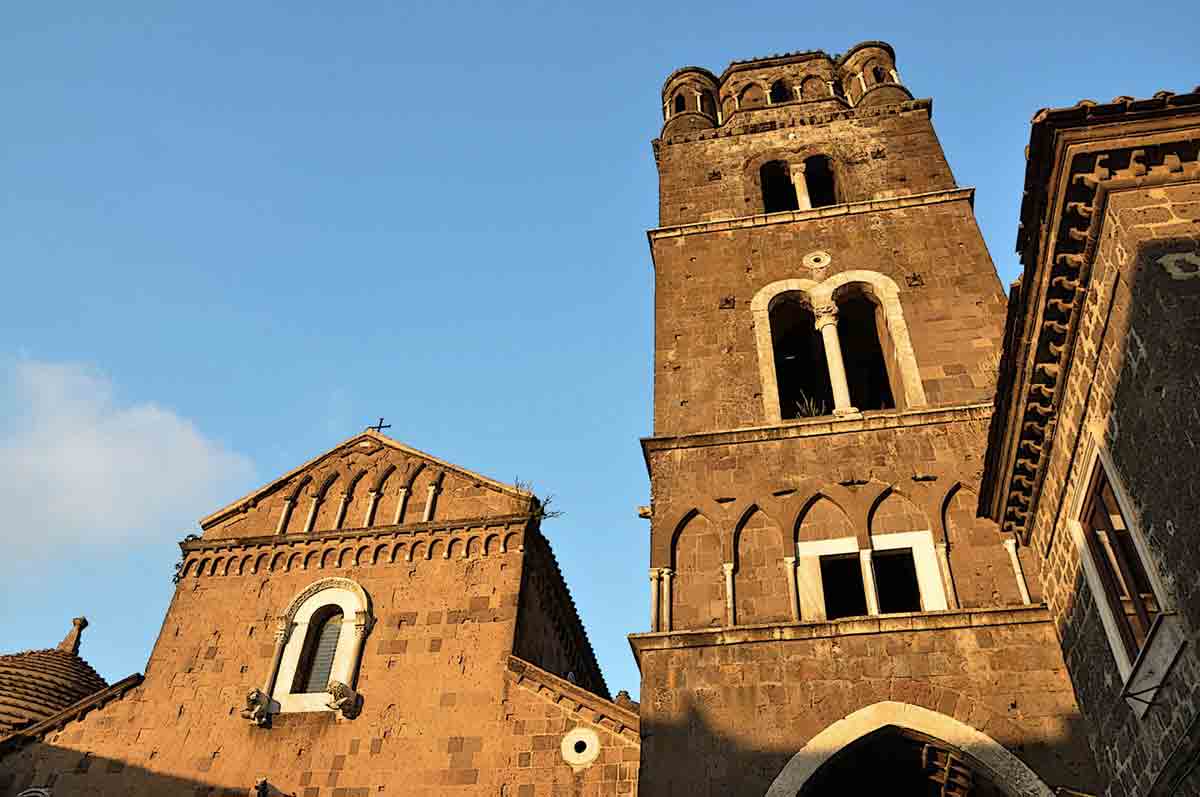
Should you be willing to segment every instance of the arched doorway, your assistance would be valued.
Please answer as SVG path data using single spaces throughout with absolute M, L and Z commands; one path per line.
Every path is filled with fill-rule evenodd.
M 950 797 L 1053 797 L 1053 792 L 1026 764 L 992 738 L 947 715 L 915 705 L 893 701 L 883 701 L 857 710 L 821 731 L 790 759 L 769 787 L 766 797 L 823 797 L 827 795 L 881 794 Z M 877 781 L 883 788 L 870 786 Z
M 840 797 L 847 795 L 887 794 L 896 797 L 1006 797 L 1005 792 L 995 785 L 966 754 L 941 740 L 918 732 L 893 726 L 886 726 L 848 745 L 826 762 L 804 785 L 798 793 L 799 797 Z

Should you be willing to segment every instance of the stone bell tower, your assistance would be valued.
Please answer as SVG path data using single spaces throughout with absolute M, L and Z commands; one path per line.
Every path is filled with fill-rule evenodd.
M 642 441 L 652 487 L 650 632 L 630 636 L 642 673 L 642 794 L 848 794 L 905 784 L 947 795 L 1048 794 L 1047 786 L 1091 786 L 1094 776 L 1084 741 L 1072 732 L 1077 710 L 1036 584 L 1035 558 L 974 511 L 1006 301 L 972 211 L 973 189 L 957 186 L 931 124 L 931 100 L 915 99 L 901 81 L 890 45 L 865 41 L 839 57 L 815 50 L 733 63 L 719 76 L 697 66 L 675 70 L 662 87 L 664 126 L 653 146 L 660 177 L 660 227 L 648 231 L 655 272 L 654 435 Z M 878 766 L 854 766 L 864 755 Z

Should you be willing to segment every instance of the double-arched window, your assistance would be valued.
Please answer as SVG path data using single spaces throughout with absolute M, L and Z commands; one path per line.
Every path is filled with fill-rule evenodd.
M 823 155 L 813 155 L 795 164 L 782 159 L 769 161 L 759 168 L 759 177 L 762 193 L 764 212 L 769 213 L 824 207 L 838 203 L 833 166 L 829 158 Z
M 784 420 L 873 410 L 925 406 L 925 396 L 899 300 L 899 290 L 892 279 L 873 271 L 853 270 L 837 274 L 820 283 L 802 279 L 782 280 L 762 288 L 751 302 L 758 350 L 764 409 L 767 420 Z

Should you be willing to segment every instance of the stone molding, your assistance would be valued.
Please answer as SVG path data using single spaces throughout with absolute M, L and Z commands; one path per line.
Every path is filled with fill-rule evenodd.
M 659 147 L 719 138 L 773 131 L 786 128 L 816 126 L 842 120 L 899 115 L 903 113 L 917 111 L 932 115 L 932 100 L 924 97 L 893 104 L 862 108 L 855 106 L 841 110 L 798 116 L 785 120 L 773 120 L 748 124 L 736 128 L 726 125 L 722 127 L 674 137 L 657 139 L 654 143 L 657 157 Z M 779 106 L 768 105 L 752 109 L 757 111 L 766 110 Z M 831 97 L 822 100 L 836 99 Z M 887 84 L 895 86 L 900 84 Z
M 507 663 L 507 672 L 516 684 L 530 691 L 576 715 L 586 722 L 603 727 L 635 744 L 640 744 L 640 719 L 638 714 L 611 701 L 550 673 L 516 656 L 509 656 Z
M 363 566 L 412 561 L 416 559 L 463 559 L 522 551 L 524 535 L 532 518 L 528 516 L 505 516 L 444 523 L 440 522 L 310 534 L 274 535 L 213 540 L 198 539 L 182 541 L 180 547 L 184 558 L 179 577 L 246 575 L 265 571 Z
M 1200 180 L 1200 163 L 1195 160 L 1200 133 L 1192 129 L 1132 132 L 1126 139 L 1087 141 L 1088 129 L 1056 142 L 1053 207 L 1047 211 L 1048 195 L 1026 202 L 1019 243 L 1024 270 L 1011 290 L 993 419 L 991 424 L 979 509 L 1028 544 L 1031 536 L 1031 521 L 1041 493 L 1058 418 L 1078 336 L 1082 306 L 1092 290 L 1091 277 L 1111 192 L 1126 189 L 1145 189 L 1178 182 Z M 1036 234 L 1028 228 L 1041 218 Z
M 1027 765 L 995 740 L 976 729 L 951 717 L 920 706 L 893 701 L 883 701 L 858 710 L 832 724 L 816 735 L 792 757 L 775 779 L 765 797 L 790 797 L 799 793 L 809 779 L 829 760 L 848 745 L 882 728 L 892 726 L 914 731 L 932 737 L 961 751 L 1009 797 L 1053 797 L 1054 793 Z
M 968 201 L 973 205 L 975 188 L 957 188 L 896 197 L 866 200 L 807 209 L 755 215 L 653 228 L 646 232 L 651 244 L 659 240 L 692 235 L 722 232 L 734 230 L 877 212 L 912 208 L 956 201 Z
M 649 437 L 641 439 L 644 457 L 648 460 L 651 454 L 666 451 L 748 443 L 770 442 L 787 439 L 812 437 L 851 432 L 862 432 L 915 427 L 937 424 L 986 421 L 992 416 L 992 404 L 989 402 L 908 410 L 880 410 L 844 416 L 825 416 L 768 425 L 664 437 Z
M 1044 603 L 1027 606 L 882 615 L 812 623 L 784 623 L 632 634 L 627 637 L 640 666 L 642 654 L 646 652 L 782 641 L 797 641 L 889 633 L 933 632 L 971 628 L 1052 623 Z

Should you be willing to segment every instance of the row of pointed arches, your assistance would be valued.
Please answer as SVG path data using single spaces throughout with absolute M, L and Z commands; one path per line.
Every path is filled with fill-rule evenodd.
M 344 466 L 325 473 L 305 474 L 287 488 L 276 533 L 306 533 L 418 522 L 428 522 L 436 519 L 437 501 L 446 473 L 419 461 L 384 462 L 373 468 Z
M 359 567 L 439 559 L 468 559 L 509 552 L 519 544 L 519 534 L 515 531 L 421 540 L 321 547 L 307 549 L 224 556 L 193 556 L 186 561 L 181 572 L 181 577 L 222 576 L 239 576 L 273 572 Z

